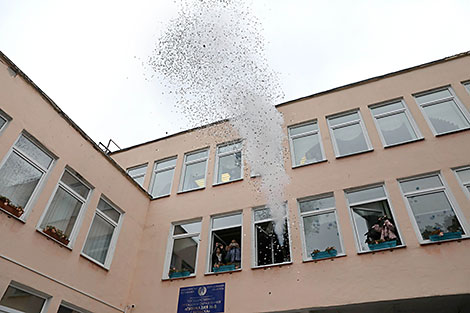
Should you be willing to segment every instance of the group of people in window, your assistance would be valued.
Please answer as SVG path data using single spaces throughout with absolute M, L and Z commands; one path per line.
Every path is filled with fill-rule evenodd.
M 214 250 L 212 254 L 212 268 L 215 269 L 219 268 L 220 266 L 229 265 L 233 264 L 235 269 L 239 269 L 241 262 L 241 250 L 240 246 L 234 238 L 227 246 L 219 242 L 216 243 Z

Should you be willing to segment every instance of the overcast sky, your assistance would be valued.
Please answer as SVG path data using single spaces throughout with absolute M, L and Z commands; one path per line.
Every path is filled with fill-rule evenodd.
M 152 73 L 143 64 L 151 54 L 159 34 L 176 12 L 175 0 L 131 1 L 84 0 L 78 1 L 56 0 L 0 0 L 0 49 L 70 116 L 75 122 L 97 142 L 106 142 L 112 137 L 122 148 L 187 129 L 184 119 L 174 106 L 174 99 L 162 94 L 162 83 L 150 77 Z M 266 52 L 272 68 L 278 73 L 287 101 L 360 80 L 398 70 L 470 50 L 469 22 L 470 0 L 422 1 L 403 0 L 347 1 L 282 0 L 253 0 L 255 13 L 262 22 L 267 43 Z

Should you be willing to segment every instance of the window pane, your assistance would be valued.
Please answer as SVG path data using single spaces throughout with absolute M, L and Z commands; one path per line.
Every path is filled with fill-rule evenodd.
M 81 196 L 86 199 L 90 190 L 90 189 L 73 176 L 69 173 L 70 172 L 65 171 L 61 179 L 62 182 L 64 183 L 74 191 Z
M 166 195 L 170 194 L 172 181 L 174 172 L 174 167 L 173 169 L 161 172 L 155 173 L 153 184 L 151 191 L 152 196 L 155 197 Z
M 385 192 L 383 186 L 377 186 L 379 187 L 374 187 L 362 190 L 349 192 L 347 193 L 347 197 L 349 201 L 350 204 L 366 201 L 371 200 L 382 198 L 386 197 Z
M 399 143 L 413 140 L 417 138 L 416 134 L 413 129 L 410 122 L 407 117 L 405 113 L 401 113 L 376 119 L 378 124 L 381 132 L 387 145 L 391 145 Z
M 242 221 L 242 215 L 240 214 L 235 214 L 237 215 L 233 215 L 220 217 L 213 218 L 213 226 L 212 226 L 215 230 L 216 228 L 229 227 L 235 225 L 241 225 Z
M 237 143 L 228 145 L 226 145 L 218 147 L 218 153 L 223 153 L 235 151 L 240 150 L 242 147 L 242 143 L 240 142 Z
M 375 107 L 371 108 L 373 115 L 378 115 L 384 113 L 393 111 L 398 110 L 404 108 L 404 107 L 401 101 L 399 101 L 385 105 Z
M 50 165 L 51 164 L 53 159 L 49 156 L 42 150 L 39 148 L 28 139 L 24 136 L 22 135 L 19 139 L 15 145 L 15 146 L 34 160 L 42 166 L 47 169 Z
M 469 92 L 470 92 L 470 82 L 465 83 L 464 85 Z
M 195 152 L 197 153 L 188 154 L 186 157 L 186 161 L 188 162 L 196 160 L 207 157 L 208 153 L 208 150 L 203 150 L 205 151 Z
M 103 264 L 105 264 L 106 257 L 112 237 L 114 230 L 114 226 L 105 221 L 103 218 L 96 214 L 90 229 L 84 249 L 84 253 L 90 257 Z
M 353 154 L 359 152 L 369 150 L 360 124 L 356 124 L 343 127 L 333 130 L 339 153 L 339 155 Z
M 333 247 L 340 253 L 342 253 L 342 249 L 340 241 L 336 217 L 335 213 L 328 213 L 305 217 L 303 218 L 304 230 L 306 245 L 306 251 L 309 256 L 316 249 L 323 251 L 329 247 Z
M 444 102 L 424 107 L 423 109 L 437 133 L 443 133 L 469 127 L 470 123 L 466 120 L 464 116 L 453 100 Z
M 448 232 L 460 232 L 464 235 L 464 232 L 454 212 L 448 199 L 443 191 L 430 194 L 413 196 L 408 198 L 409 203 L 415 217 L 416 222 L 423 238 L 424 239 L 428 239 L 432 231 L 439 229 L 445 233 Z
M 147 169 L 147 165 L 136 168 L 128 169 L 128 174 L 132 177 L 141 175 L 145 175 Z
M 0 129 L 2 129 L 2 128 L 6 123 L 6 119 L 4 119 L 1 115 L 0 117 Z
M 31 196 L 38 184 L 43 174 L 43 173 L 34 167 L 28 162 L 13 152 L 9 157 L 0 170 L 0 195 L 9 199 L 14 205 L 24 208 L 28 202 Z
M 183 191 L 193 189 L 205 187 L 206 162 L 207 161 L 202 161 L 204 162 L 195 163 L 185 166 L 185 175 L 183 179 Z
M 45 303 L 45 299 L 39 297 L 26 292 L 16 288 L 10 285 L 0 301 L 0 305 L 26 313 L 40 313 Z
M 145 177 L 143 174 L 142 176 L 135 177 L 131 177 L 142 187 L 143 187 L 143 185 Z
M 226 182 L 234 180 L 241 178 L 241 152 L 236 153 L 220 157 L 219 159 L 218 176 L 217 182 Z
M 433 176 L 415 179 L 414 180 L 406 181 L 400 183 L 402 188 L 405 193 L 414 191 L 423 190 L 436 187 L 440 187 L 443 186 L 443 185 L 438 175 Z
M 81 208 L 82 203 L 72 196 L 61 187 L 59 187 L 56 192 L 52 201 L 49 207 L 48 207 L 46 215 L 41 225 L 42 230 L 47 226 L 53 226 L 60 230 L 69 238 L 78 216 Z
M 183 224 L 175 225 L 174 230 L 174 235 L 185 234 L 190 233 L 188 234 L 195 233 L 199 233 L 201 228 L 201 221 L 196 221 L 198 222 L 194 222 Z
M 157 170 L 172 166 L 176 166 L 176 158 L 172 158 L 172 159 L 161 161 L 160 161 L 157 163 L 156 168 Z
M 263 209 L 258 209 L 254 211 L 254 220 L 257 221 L 268 219 L 272 218 L 271 217 L 271 214 L 269 209 L 267 208 Z
M 302 201 L 299 203 L 300 211 L 303 213 L 312 211 L 316 211 L 321 209 L 325 209 L 334 208 L 335 206 L 335 201 L 333 196 L 328 197 L 320 198 L 306 201 Z
M 462 169 L 464 170 L 459 170 L 458 169 L 457 174 L 462 182 L 465 183 L 470 182 L 470 169 Z
M 170 268 L 173 268 L 179 271 L 187 270 L 191 273 L 195 273 L 195 267 L 197 250 L 199 239 L 198 235 L 197 237 L 183 238 L 174 240 L 172 255 L 170 264 Z
M 417 96 L 416 97 L 417 102 L 420 104 L 426 103 L 432 101 L 442 99 L 447 97 L 451 97 L 452 95 L 448 89 L 444 89 L 444 90 L 433 92 L 425 95 Z
M 101 198 L 98 205 L 98 209 L 108 217 L 112 220 L 117 223 L 119 222 L 120 214 L 119 212 L 110 205 L 103 200 Z
M 274 231 L 274 223 L 271 221 L 267 222 L 259 223 L 255 225 L 256 231 L 256 240 L 257 266 L 281 263 L 290 261 L 289 240 L 287 229 L 287 222 L 285 222 L 284 243 L 284 247 L 279 244 L 278 238 Z
M 294 165 L 302 165 L 322 160 L 323 158 L 321 149 L 318 134 L 314 134 L 316 135 L 311 135 L 303 137 L 293 139 L 294 156 L 295 156 Z
M 291 136 L 308 132 L 318 130 L 318 126 L 316 122 L 312 123 L 311 123 L 304 125 L 298 126 L 294 126 L 289 128 L 289 132 Z
M 81 312 L 71 309 L 68 308 L 61 305 L 58 310 L 57 313 L 81 313 Z
M 358 112 L 349 113 L 351 114 L 336 117 L 332 117 L 328 118 L 330 125 L 333 126 L 348 122 L 353 121 L 360 120 L 360 118 Z

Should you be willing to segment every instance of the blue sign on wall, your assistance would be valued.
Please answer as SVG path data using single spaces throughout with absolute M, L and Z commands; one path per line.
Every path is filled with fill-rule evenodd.
M 204 285 L 180 288 L 177 313 L 220 313 L 224 312 L 225 296 L 225 283 L 220 283 L 216 284 Z

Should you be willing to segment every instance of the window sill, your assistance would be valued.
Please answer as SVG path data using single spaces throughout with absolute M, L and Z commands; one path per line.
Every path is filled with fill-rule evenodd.
M 214 276 L 216 276 L 220 274 L 231 274 L 235 272 L 241 272 L 242 270 L 242 268 L 237 269 L 228 271 L 216 272 L 207 272 L 203 275 L 208 276 L 216 275 Z
M 292 169 L 299 168 L 311 165 L 327 162 L 327 159 L 323 159 L 321 160 L 305 164 L 297 165 L 292 165 Z
M 16 216 L 7 211 L 2 209 L 3 208 L 0 208 L 0 212 L 5 214 L 8 218 L 13 218 L 18 221 L 23 223 L 24 224 L 26 223 L 21 217 L 26 216 L 24 215 L 27 213 L 23 213 L 20 218 Z
M 170 197 L 170 194 L 165 194 L 167 195 L 163 195 L 154 197 L 152 196 L 151 200 L 155 200 L 163 198 Z
M 344 253 L 340 254 L 336 254 L 338 255 L 330 257 L 326 258 L 318 259 L 305 259 L 304 258 L 303 263 L 308 263 L 312 262 L 316 263 L 318 262 L 331 260 L 332 261 L 337 258 L 345 257 L 348 256 Z
M 365 251 L 360 251 L 356 253 L 360 255 L 363 254 L 374 254 L 378 252 L 382 252 L 389 251 L 391 252 L 396 249 L 406 248 L 406 245 L 402 244 L 403 245 L 398 245 L 394 247 L 389 247 L 381 249 Z
M 294 263 L 291 261 L 288 262 L 287 262 L 272 264 L 258 266 L 255 266 L 251 268 L 252 270 L 261 269 L 265 269 L 273 267 L 281 267 L 286 265 L 290 265 Z
M 205 185 L 204 187 L 200 187 L 187 190 L 182 190 L 177 192 L 177 194 L 182 194 L 191 192 L 196 191 L 202 190 L 206 188 Z
M 104 270 L 108 272 L 109 270 L 109 268 L 90 257 L 83 253 L 81 253 L 80 256 L 84 258 L 98 266 Z
M 456 238 L 443 240 L 435 241 L 427 240 L 420 242 L 421 247 L 422 246 L 431 245 L 437 244 L 438 245 L 442 243 L 445 243 L 455 241 L 460 242 L 458 241 L 470 239 L 470 237 L 469 235 L 465 235 L 460 238 Z
M 470 127 L 468 127 L 460 129 L 447 132 L 435 134 L 435 138 L 436 137 L 444 136 L 450 134 L 457 133 L 470 130 Z
M 190 278 L 194 278 L 197 276 L 194 274 L 190 274 L 192 275 L 181 277 L 177 277 L 171 278 L 167 277 L 160 279 L 163 281 L 169 281 L 178 280 L 182 280 Z
M 351 156 L 353 156 L 367 153 L 372 152 L 374 151 L 373 147 L 372 149 L 367 150 L 353 153 L 349 154 L 336 156 L 336 159 L 339 159 Z
M 44 236 L 48 239 L 53 241 L 60 245 L 60 247 L 64 247 L 72 251 L 72 248 L 70 246 L 70 242 L 69 245 L 65 245 L 65 244 L 59 241 L 45 233 L 40 229 L 37 229 L 35 230 Z
M 230 181 L 224 182 L 214 183 L 212 186 L 214 187 L 227 184 L 236 182 L 241 181 L 243 180 L 243 176 L 242 178 L 236 179 Z
M 424 137 L 420 137 L 418 138 L 413 140 L 397 143 L 389 145 L 384 146 L 384 150 L 385 149 L 391 148 L 408 144 L 421 141 L 424 141 L 425 139 Z

